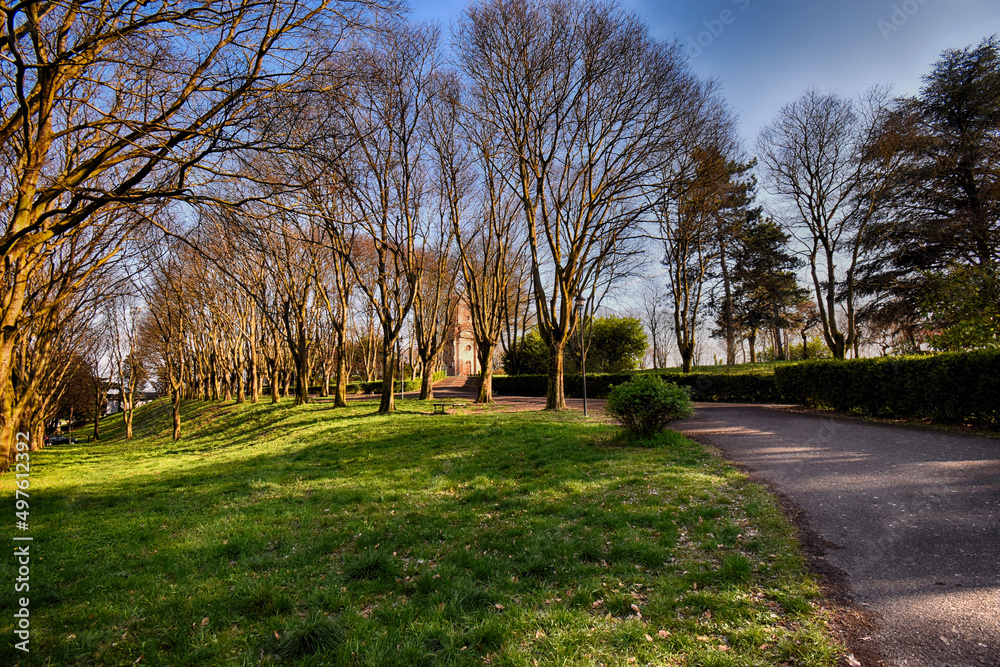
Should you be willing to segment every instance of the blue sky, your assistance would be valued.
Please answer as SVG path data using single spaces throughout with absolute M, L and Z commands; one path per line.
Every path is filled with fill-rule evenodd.
M 666 40 L 678 39 L 688 52 L 692 68 L 701 75 L 718 79 L 724 94 L 740 116 L 743 135 L 750 147 L 760 128 L 769 122 L 783 105 L 793 101 L 811 87 L 852 97 L 878 83 L 891 84 L 895 95 L 915 94 L 920 86 L 920 78 L 931 70 L 943 50 L 978 44 L 984 37 L 1000 32 L 1000 3 L 996 0 L 705 0 L 699 1 L 625 0 L 625 4 L 646 18 L 654 35 Z M 437 20 L 446 27 L 462 10 L 467 2 L 456 0 L 410 0 L 415 20 Z

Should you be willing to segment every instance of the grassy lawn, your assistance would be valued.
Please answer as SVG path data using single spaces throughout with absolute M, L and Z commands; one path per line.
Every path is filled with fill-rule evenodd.
M 58 446 L 31 456 L 31 654 L 14 650 L 12 612 L 4 613 L 0 664 L 9 665 L 603 665 L 834 665 L 840 650 L 830 638 L 816 604 L 817 589 L 804 570 L 791 533 L 771 497 L 696 444 L 671 433 L 652 448 L 607 446 L 616 428 L 574 413 L 508 413 L 491 410 L 432 417 L 428 406 L 403 400 L 399 415 L 376 417 L 374 403 L 354 403 L 351 407 L 188 403 L 183 441 L 170 442 L 167 408 L 152 404 L 137 414 L 137 440 L 125 443 L 117 420 L 109 418 L 101 443 Z M 1 563 L 4 609 L 14 610 L 14 565 L 9 556 Z M 5 473 L 0 488 L 12 515 L 14 479 Z

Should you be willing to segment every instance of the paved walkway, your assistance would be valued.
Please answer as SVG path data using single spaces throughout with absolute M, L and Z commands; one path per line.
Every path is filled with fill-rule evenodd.
M 1000 439 L 960 435 L 916 427 L 876 424 L 796 412 L 784 406 L 725 404 L 697 404 L 696 415 L 673 426 L 690 436 L 719 448 L 727 457 L 745 466 L 790 500 L 804 514 L 804 522 L 825 547 L 824 561 L 843 574 L 850 598 L 869 612 L 877 626 L 869 636 L 854 637 L 863 666 L 879 665 L 914 667 L 1000 667 Z M 497 396 L 496 403 L 514 411 L 544 409 L 545 398 Z M 468 387 L 454 387 L 455 398 L 474 398 Z M 605 401 L 590 399 L 587 406 L 597 414 L 603 411 Z M 568 407 L 580 410 L 583 401 L 569 398 Z
M 844 573 L 855 601 L 874 612 L 877 628 L 868 641 L 885 660 L 865 663 L 929 667 L 1000 666 L 1000 440 L 904 426 L 880 425 L 749 405 L 699 404 L 695 416 L 674 426 L 694 438 L 718 447 L 730 458 L 746 466 L 786 496 L 803 512 L 810 528 L 828 544 L 826 560 Z

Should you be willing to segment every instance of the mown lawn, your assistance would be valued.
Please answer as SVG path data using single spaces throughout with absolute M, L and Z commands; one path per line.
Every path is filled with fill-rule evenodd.
M 380 418 L 373 403 L 353 403 L 352 407 L 186 404 L 185 439 L 171 443 L 165 406 L 148 406 L 137 417 L 138 439 L 125 443 L 113 418 L 101 443 L 58 446 L 31 456 L 31 653 L 15 651 L 12 612 L 4 613 L 0 664 L 47 665 L 645 665 L 833 665 L 839 653 L 816 606 L 817 589 L 804 570 L 790 531 L 769 495 L 696 444 L 672 434 L 650 448 L 609 446 L 616 428 L 574 413 L 507 413 L 490 410 L 434 417 L 417 401 L 402 401 L 400 414 Z M 1 563 L 4 609 L 14 609 L 14 565 L 9 557 Z M 0 484 L 13 523 L 13 478 L 8 472 Z

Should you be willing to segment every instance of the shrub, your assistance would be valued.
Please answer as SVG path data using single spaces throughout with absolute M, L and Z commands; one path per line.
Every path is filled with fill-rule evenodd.
M 774 375 L 762 373 L 753 373 L 733 374 L 721 372 L 719 373 L 694 373 L 688 374 L 670 373 L 661 375 L 666 380 L 691 389 L 691 396 L 694 400 L 709 402 L 765 403 L 782 402 L 782 396 L 777 388 Z
M 548 375 L 521 375 L 493 376 L 493 387 L 495 395 L 516 396 L 530 396 L 541 397 L 546 395 L 547 389 Z M 613 386 L 629 381 L 633 377 L 633 373 L 621 373 L 617 374 L 587 374 L 587 394 L 589 398 L 605 398 Z M 564 378 L 564 390 L 566 398 L 579 398 L 583 397 L 582 388 L 582 380 L 580 375 L 566 374 Z
M 586 331 L 585 335 L 589 340 L 586 363 L 588 373 L 620 373 L 630 371 L 638 367 L 647 349 L 647 337 L 643 326 L 638 318 L 608 316 L 594 319 L 592 323 L 584 324 Z M 579 337 L 575 336 L 570 339 L 565 356 L 567 371 L 575 374 L 579 373 L 580 365 Z
M 812 361 L 776 368 L 775 375 L 777 388 L 786 400 L 816 407 L 850 411 L 873 417 L 924 419 L 948 423 L 968 423 L 997 427 L 1000 422 L 1000 351 L 978 351 L 915 357 L 896 357 L 842 361 Z
M 549 354 L 548 347 L 542 340 L 537 330 L 532 328 L 518 343 L 516 347 L 507 350 L 502 359 L 502 366 L 505 374 L 512 375 L 532 374 L 534 375 L 547 373 Z
M 608 397 L 607 412 L 620 422 L 626 430 L 641 437 L 649 437 L 663 430 L 669 423 L 690 416 L 692 411 L 688 390 L 675 384 L 667 383 L 655 376 L 641 375 L 626 383 L 613 388 Z
M 658 373 L 652 377 L 661 377 L 668 382 L 691 388 L 690 397 L 696 401 L 719 402 L 773 403 L 783 401 L 777 389 L 774 375 L 765 373 L 728 374 L 730 373 Z M 545 396 L 547 389 L 547 375 L 521 375 L 517 376 L 494 376 L 494 394 L 500 396 Z M 641 375 L 636 373 L 587 374 L 587 394 L 589 398 L 606 398 L 612 388 Z M 568 374 L 564 378 L 564 390 L 567 398 L 582 398 L 581 376 Z

